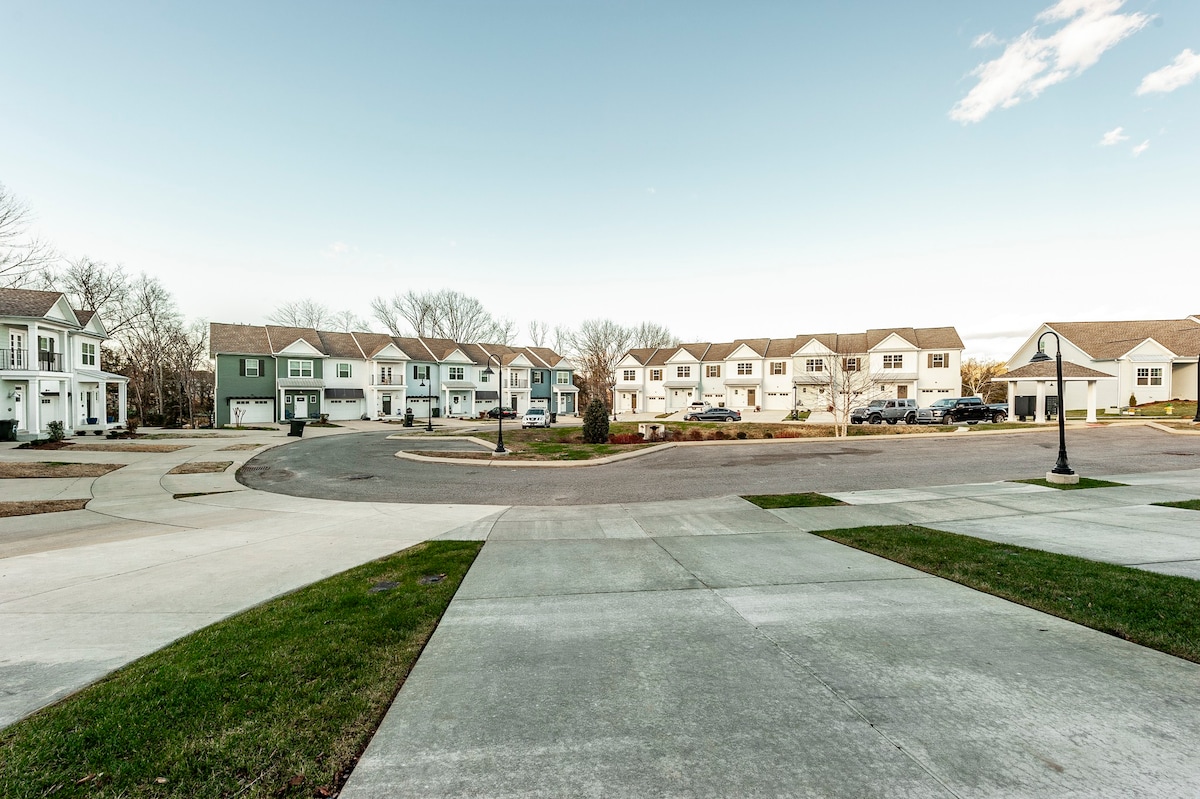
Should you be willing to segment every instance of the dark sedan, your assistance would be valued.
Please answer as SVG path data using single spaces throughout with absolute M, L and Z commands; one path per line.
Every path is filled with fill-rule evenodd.
M 685 418 L 686 421 L 741 421 L 741 415 L 739 411 L 725 408 L 712 408 L 708 410 L 700 412 L 691 412 Z
M 513 409 L 508 407 L 498 406 L 490 409 L 487 413 L 488 417 L 495 419 L 504 418 L 506 419 L 511 418 L 516 419 L 518 416 L 517 412 Z

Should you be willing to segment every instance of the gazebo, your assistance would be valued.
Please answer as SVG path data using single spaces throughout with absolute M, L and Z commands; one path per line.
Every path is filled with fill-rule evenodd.
M 1035 423 L 1046 423 L 1046 406 L 1047 384 L 1057 383 L 1056 365 L 1053 359 L 1041 362 L 1034 362 L 1012 370 L 998 377 L 1007 382 L 1007 395 L 1009 407 L 1009 415 L 1013 417 L 1015 410 L 1016 386 L 1018 382 L 1035 382 L 1036 388 Z M 1087 382 L 1087 422 L 1096 422 L 1097 395 L 1096 388 L 1097 382 L 1101 380 L 1116 380 L 1116 377 L 1072 362 L 1062 361 L 1063 382 Z M 1059 413 L 1065 412 L 1065 408 L 1060 408 Z

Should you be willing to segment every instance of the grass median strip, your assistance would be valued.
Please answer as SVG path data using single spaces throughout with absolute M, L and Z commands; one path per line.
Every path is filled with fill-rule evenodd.
M 1194 499 L 1190 500 L 1186 500 L 1173 502 L 1169 502 L 1151 503 L 1157 506 L 1168 507 L 1192 510 L 1200 510 L 1200 499 Z
M 847 503 L 818 493 L 809 492 L 807 493 L 760 495 L 745 495 L 741 497 L 763 509 L 775 509 L 847 505 Z
M 482 545 L 477 542 L 430 542 L 351 570 L 266 603 L 186 637 L 0 733 L 0 795 L 10 799 L 41 797 L 229 797 L 328 796 L 336 794 L 378 725 Z
M 1074 490 L 1109 487 L 1120 487 L 1128 485 L 1126 484 L 1091 478 L 1080 477 L 1077 483 L 1053 483 L 1044 478 L 1014 480 L 1009 482 L 1023 483 L 1064 490 Z
M 910 525 L 898 525 L 820 531 L 815 534 L 1068 620 L 1191 661 L 1200 662 L 1200 616 L 1194 610 L 1200 606 L 1200 581 L 1011 545 Z

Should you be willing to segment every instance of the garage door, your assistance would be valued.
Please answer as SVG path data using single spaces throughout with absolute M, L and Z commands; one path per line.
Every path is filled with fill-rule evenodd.
M 365 400 L 359 399 L 326 399 L 325 404 L 330 420 L 355 420 L 360 418 L 364 411 Z
M 240 423 L 243 425 L 257 423 L 275 423 L 274 401 L 270 399 L 231 399 L 230 404 L 230 424 L 238 424 L 238 409 L 242 412 Z

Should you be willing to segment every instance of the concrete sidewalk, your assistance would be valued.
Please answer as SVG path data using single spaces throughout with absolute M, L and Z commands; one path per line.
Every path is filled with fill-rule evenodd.
M 277 433 L 251 431 L 219 438 L 193 438 L 177 452 L 71 452 L 70 460 L 128 464 L 102 477 L 78 481 L 52 480 L 40 493 L 92 497 L 86 510 L 0 519 L 0 728 L 181 636 L 282 593 L 484 518 L 499 509 L 487 506 L 348 503 L 290 497 L 247 490 L 233 479 L 236 469 L 258 450 L 228 451 L 223 448 L 240 443 L 280 444 L 287 440 Z M 235 461 L 224 473 L 168 476 L 174 465 L 193 461 Z M 33 453 L 3 447 L 0 460 L 62 460 L 62 452 Z M 174 493 L 223 492 L 175 500 Z
M 459 532 L 489 540 L 343 792 L 347 799 L 401 796 L 583 797 L 718 796 L 905 797 L 1195 797 L 1200 780 L 1200 667 L 812 536 L 806 530 L 903 521 L 947 527 L 1011 521 L 1026 545 L 1063 550 L 1082 547 L 1099 511 L 1107 522 L 1092 550 L 1132 556 L 1144 539 L 1157 560 L 1170 542 L 1193 561 L 1195 511 L 1168 512 L 1151 537 L 1121 523 L 1146 512 L 1145 501 L 1200 496 L 1200 471 L 1138 476 L 1139 488 L 1064 492 L 1016 483 L 942 487 L 907 493 L 864 492 L 842 495 L 852 506 L 767 512 L 733 497 L 715 501 L 564 508 L 513 508 Z

